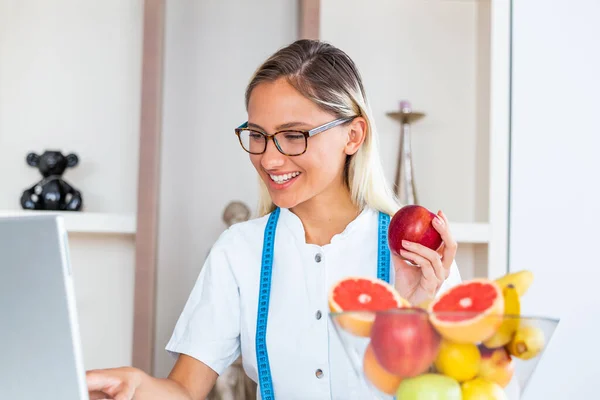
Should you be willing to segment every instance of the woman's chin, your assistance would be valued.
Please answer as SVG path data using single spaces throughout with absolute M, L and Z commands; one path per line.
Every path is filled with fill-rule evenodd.
M 289 196 L 284 196 L 276 194 L 271 193 L 271 199 L 272 201 L 277 207 L 281 208 L 290 209 L 296 206 L 301 203 L 301 202 L 294 198 L 290 198 Z
M 297 202 L 273 199 L 273 203 L 279 208 L 291 209 L 297 205 Z

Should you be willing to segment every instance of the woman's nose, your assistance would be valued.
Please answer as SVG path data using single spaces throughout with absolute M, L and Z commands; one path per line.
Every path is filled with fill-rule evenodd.
M 282 166 L 285 162 L 285 156 L 279 152 L 273 140 L 268 140 L 266 149 L 262 156 L 261 163 L 264 169 L 271 169 Z

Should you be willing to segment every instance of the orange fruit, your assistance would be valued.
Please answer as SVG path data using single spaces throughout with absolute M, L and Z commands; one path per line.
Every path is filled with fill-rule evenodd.
M 371 344 L 369 344 L 366 349 L 363 361 L 363 371 L 368 381 L 379 390 L 384 393 L 392 395 L 395 394 L 402 380 L 401 377 L 393 375 L 382 367 L 377 360 L 372 348 Z
M 333 317 L 341 327 L 353 334 L 362 337 L 369 337 L 375 317 L 375 312 L 411 306 L 409 302 L 401 297 L 394 287 L 382 280 L 368 277 L 347 277 L 334 284 L 330 290 L 328 298 L 330 311 L 338 314 Z
M 437 330 L 445 339 L 459 343 L 468 343 L 477 344 L 488 339 L 494 335 L 499 328 L 503 320 L 502 316 L 504 311 L 504 299 L 499 283 L 486 279 L 474 279 L 455 286 L 443 293 L 429 305 L 430 318 L 431 322 Z
M 464 382 L 472 379 L 476 377 L 480 369 L 481 355 L 477 345 L 470 343 L 457 343 L 443 340 L 440 347 L 437 357 L 435 361 L 435 366 L 438 372 L 450 377 L 459 382 Z

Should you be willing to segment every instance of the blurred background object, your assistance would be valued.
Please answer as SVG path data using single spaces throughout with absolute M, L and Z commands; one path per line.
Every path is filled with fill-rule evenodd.
M 231 201 L 225 208 L 223 212 L 223 220 L 226 224 L 228 228 L 229 227 L 234 224 L 241 222 L 246 221 L 250 218 L 251 212 L 249 208 L 245 203 L 238 201 Z
M 400 142 L 395 179 L 395 191 L 402 205 L 407 205 L 418 204 L 418 200 L 412 160 L 411 135 L 411 124 L 423 118 L 425 114 L 421 112 L 414 112 L 409 101 L 401 101 L 399 111 L 386 113 L 387 115 L 400 122 Z
M 257 384 L 249 378 L 248 378 L 243 369 L 242 358 L 240 357 L 228 368 L 218 377 L 215 385 L 205 400 L 255 400 L 257 397 Z
M 65 180 L 62 176 L 66 169 L 75 167 L 79 163 L 79 159 L 77 155 L 73 153 L 64 156 L 61 151 L 47 150 L 40 155 L 33 152 L 27 154 L 26 161 L 28 165 L 37 169 L 42 176 L 42 179 L 22 193 L 21 200 L 22 209 L 37 210 L 72 211 L 79 211 L 83 208 L 82 194 Z

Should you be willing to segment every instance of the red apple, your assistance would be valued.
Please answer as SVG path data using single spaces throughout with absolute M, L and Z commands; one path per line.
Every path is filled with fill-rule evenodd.
M 494 382 L 504 388 L 510 383 L 515 371 L 515 364 L 511 356 L 504 347 L 490 349 L 480 344 L 479 348 L 481 356 L 480 370 L 478 376 L 489 381 Z
M 403 378 L 414 377 L 427 371 L 437 356 L 441 341 L 441 337 L 431 324 L 427 312 L 420 308 L 404 308 L 400 310 L 377 312 L 371 331 L 371 345 L 376 358 L 381 366 L 393 375 Z
M 432 222 L 436 215 L 424 207 L 417 205 L 407 205 L 398 210 L 391 219 L 388 231 L 388 241 L 391 251 L 400 256 L 400 250 L 404 249 L 402 245 L 402 240 L 406 240 L 418 243 L 431 249 L 436 250 L 442 245 L 442 237 L 432 224 Z

